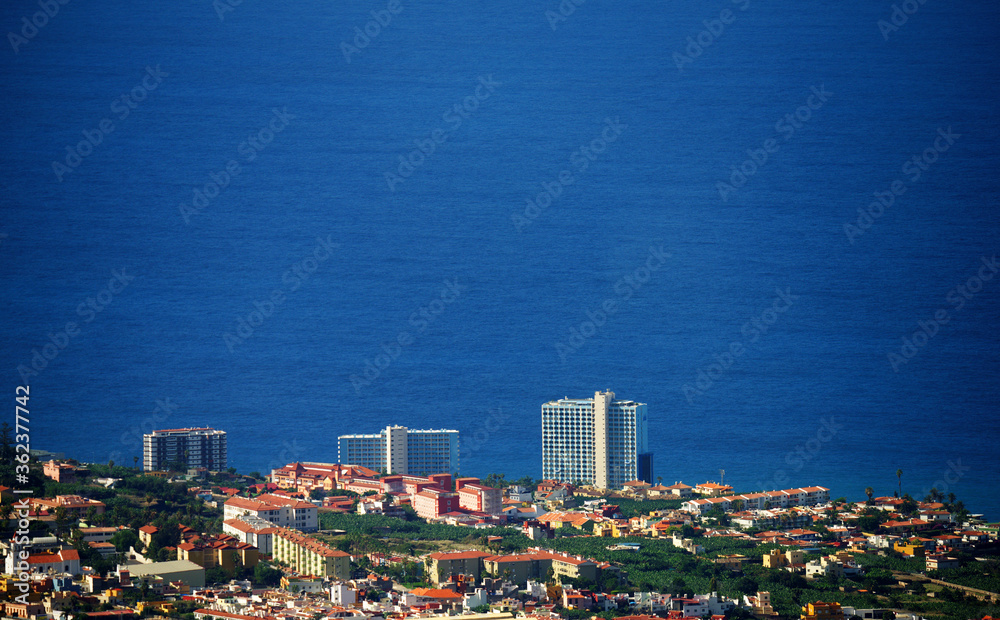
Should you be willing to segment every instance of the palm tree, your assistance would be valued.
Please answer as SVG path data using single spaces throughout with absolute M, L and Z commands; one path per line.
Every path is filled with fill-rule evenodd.
M 62 532 L 68 522 L 69 518 L 66 508 L 63 506 L 58 506 L 55 511 L 55 522 L 56 536 L 57 538 L 61 537 Z
M 901 479 L 902 473 L 903 473 L 901 469 L 897 469 L 896 474 L 898 479 L 899 487 L 899 496 L 901 496 L 902 495 L 901 490 Z
M 865 494 L 866 494 L 868 498 L 868 502 L 871 504 L 874 491 L 872 487 L 871 488 L 870 486 L 865 488 Z
M 137 456 L 133 456 L 134 467 L 135 465 L 136 469 L 138 469 L 137 462 L 138 464 L 139 457 Z

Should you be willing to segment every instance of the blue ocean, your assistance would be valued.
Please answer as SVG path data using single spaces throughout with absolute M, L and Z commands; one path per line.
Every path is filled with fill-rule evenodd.
M 1 6 L 0 80 L 3 148 L 0 154 L 0 322 L 11 422 L 15 385 L 30 384 L 31 445 L 88 461 L 133 464 L 150 429 L 206 425 L 229 432 L 229 464 L 249 473 L 297 460 L 337 461 L 337 435 L 376 431 L 388 425 L 460 429 L 462 475 L 541 476 L 541 403 L 606 390 L 647 404 L 656 478 L 693 484 L 721 478 L 743 491 L 822 484 L 835 496 L 861 501 L 865 488 L 923 496 L 933 486 L 993 519 L 1000 517 L 1000 239 L 998 153 L 1000 145 L 1000 4 L 931 0 L 765 3 L 758 0 L 584 1 L 412 3 L 407 0 L 267 4 L 251 0 L 180 0 L 168 4 L 99 0 L 9 0 Z

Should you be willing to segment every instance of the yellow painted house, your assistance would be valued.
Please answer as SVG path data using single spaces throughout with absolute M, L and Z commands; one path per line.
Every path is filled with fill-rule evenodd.
M 272 551 L 274 560 L 284 563 L 300 574 L 341 579 L 349 579 L 351 571 L 350 554 L 333 548 L 318 540 L 305 535 L 300 532 L 286 528 L 276 528 L 272 538 Z
M 912 557 L 923 557 L 924 555 L 925 549 L 923 545 L 919 543 L 897 543 L 894 544 L 894 550 L 904 555 Z

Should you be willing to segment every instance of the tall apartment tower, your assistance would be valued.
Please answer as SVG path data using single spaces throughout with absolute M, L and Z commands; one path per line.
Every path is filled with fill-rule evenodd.
M 210 470 L 222 470 L 227 468 L 227 432 L 208 428 L 185 428 L 177 429 L 156 430 L 143 436 L 143 471 L 155 471 L 178 465 L 188 468 L 204 467 Z
M 613 391 L 596 392 L 592 399 L 563 399 L 542 404 L 543 478 L 563 481 L 588 483 L 600 488 L 621 488 L 625 482 L 640 479 L 652 484 L 653 476 L 653 459 L 648 447 L 647 414 L 646 404 L 627 400 L 616 400 Z
M 396 474 L 413 474 L 454 473 L 458 471 L 458 430 L 413 430 L 403 426 L 389 426 L 377 434 L 357 434 L 338 436 L 338 461 L 343 464 L 357 465 L 378 471 Z

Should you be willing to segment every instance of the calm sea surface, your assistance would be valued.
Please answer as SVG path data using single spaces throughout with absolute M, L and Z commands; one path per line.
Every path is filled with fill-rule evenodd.
M 1000 282 L 993 259 L 1000 251 L 997 176 L 1000 6 L 987 2 L 927 0 L 894 10 L 891 2 L 601 2 L 337 3 L 70 1 L 49 18 L 35 1 L 11 0 L 0 7 L 7 47 L 0 49 L 0 279 L 1 352 L 8 394 L 30 374 L 33 445 L 87 460 L 132 463 L 143 431 L 203 424 L 229 431 L 230 464 L 249 472 L 299 460 L 335 461 L 337 434 L 375 431 L 389 424 L 461 430 L 463 474 L 540 475 L 540 404 L 605 389 L 648 404 L 656 476 L 693 484 L 720 477 L 742 490 L 819 484 L 853 500 L 898 489 L 920 496 L 935 484 L 991 518 L 1000 518 Z

